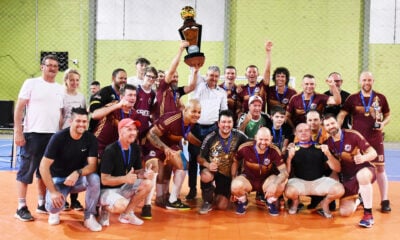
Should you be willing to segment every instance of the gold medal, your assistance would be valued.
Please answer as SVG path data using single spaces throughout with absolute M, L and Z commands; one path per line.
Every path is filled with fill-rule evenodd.
M 316 143 L 315 146 L 315 148 L 320 149 L 321 148 L 320 144 Z
M 300 149 L 300 146 L 296 145 L 295 148 L 296 152 L 297 151 Z
M 367 118 L 370 114 L 369 112 L 365 112 L 364 114 Z

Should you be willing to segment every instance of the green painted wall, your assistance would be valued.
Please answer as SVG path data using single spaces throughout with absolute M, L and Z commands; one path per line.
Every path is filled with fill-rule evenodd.
M 40 51 L 69 51 L 69 59 L 79 59 L 81 63 L 77 67 L 69 61 L 69 67 L 76 68 L 81 74 L 84 82 L 86 74 L 87 42 L 88 17 L 87 13 L 88 5 L 87 0 L 38 0 L 38 4 L 36 7 L 36 1 L 28 0 L 22 1 L 4 0 L 0 2 L 0 32 L 2 33 L 0 37 L 0 81 L 2 86 L 7 87 L 7 91 L 0 89 L 0 99 L 16 99 L 20 88 L 24 80 L 28 78 L 40 75 Z M 63 73 L 58 73 L 57 82 L 62 82 Z M 86 92 L 86 88 L 85 83 L 83 83 L 81 91 Z
M 361 14 L 363 0 L 340 0 L 336 1 L 320 0 L 239 0 L 230 0 L 229 5 L 230 11 L 230 35 L 226 36 L 229 52 L 228 60 L 224 61 L 224 42 L 202 42 L 202 50 L 206 56 L 206 63 L 201 73 L 205 73 L 205 68 L 210 65 L 219 65 L 222 70 L 225 63 L 237 66 L 239 76 L 244 74 L 246 66 L 253 63 L 263 70 L 264 58 L 264 41 L 269 38 L 274 42 L 272 67 L 285 66 L 289 68 L 292 76 L 296 77 L 296 87 L 299 91 L 301 78 L 305 73 L 315 74 L 317 81 L 317 91 L 322 92 L 328 88 L 323 81 L 330 72 L 337 71 L 342 73 L 344 81 L 343 89 L 353 92 L 359 89 L 357 81 L 360 70 Z M 87 94 L 87 83 L 93 80 L 87 78 L 89 0 L 38 0 L 38 6 L 34 0 L 1 0 L 0 5 L 0 92 L 0 99 L 16 99 L 19 89 L 26 78 L 40 75 L 39 62 L 40 51 L 68 51 L 70 59 L 77 59 L 81 62 L 76 66 L 69 62 L 70 66 L 78 69 L 82 76 L 81 91 Z M 137 57 L 143 56 L 149 59 L 156 68 L 167 69 L 178 48 L 178 41 L 96 41 L 95 78 L 105 86 L 111 82 L 111 74 L 114 69 L 119 67 L 126 68 L 129 77 L 135 74 L 134 62 Z M 398 108 L 396 89 L 400 68 L 399 63 L 400 45 L 371 45 L 369 51 L 370 70 L 374 73 L 376 80 L 375 89 L 388 96 L 392 112 L 392 122 L 385 131 L 387 141 L 400 141 L 400 129 L 396 125 L 400 118 Z M 185 83 L 190 70 L 182 61 L 178 69 L 181 83 Z M 60 83 L 63 75 L 61 72 L 57 79 Z

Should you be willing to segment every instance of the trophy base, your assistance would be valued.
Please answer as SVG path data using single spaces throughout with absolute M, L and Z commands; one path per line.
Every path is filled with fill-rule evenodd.
M 199 66 L 197 67 L 202 67 L 205 61 L 205 57 L 203 53 L 199 52 L 195 53 L 193 53 L 189 54 L 184 57 L 184 61 L 188 66 L 192 67 Z

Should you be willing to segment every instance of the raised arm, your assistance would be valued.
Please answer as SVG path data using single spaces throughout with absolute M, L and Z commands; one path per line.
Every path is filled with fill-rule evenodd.
M 193 75 L 189 85 L 188 86 L 184 86 L 184 92 L 187 94 L 193 91 L 195 88 L 197 84 L 198 76 L 198 74 L 200 67 L 196 66 L 195 68 L 194 66 L 192 73 Z
M 106 116 L 112 112 L 118 109 L 121 109 L 124 104 L 128 104 L 128 102 L 127 101 L 122 99 L 119 103 L 115 101 L 103 107 L 97 109 L 91 114 L 91 118 L 95 120 L 99 120 Z
M 336 86 L 334 80 L 332 76 L 330 76 L 326 81 L 329 87 L 330 91 L 332 94 L 332 96 L 329 96 L 328 101 L 327 99 L 327 104 L 330 105 L 337 105 L 341 104 L 341 98 L 339 89 Z
M 263 84 L 267 86 L 268 84 L 269 86 L 271 71 L 271 52 L 273 44 L 272 43 L 270 40 L 267 40 L 265 44 L 266 57 L 265 62 L 265 67 L 263 75 Z
M 189 46 L 189 42 L 185 41 L 181 41 L 177 55 L 174 57 L 169 68 L 165 77 L 165 81 L 168 85 L 171 81 L 173 76 L 177 70 L 182 54 L 185 49 L 185 48 Z

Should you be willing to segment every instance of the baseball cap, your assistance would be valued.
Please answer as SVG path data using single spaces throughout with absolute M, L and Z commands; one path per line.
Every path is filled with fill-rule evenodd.
M 253 103 L 254 101 L 258 101 L 262 103 L 263 103 L 263 101 L 261 97 L 257 95 L 254 95 L 250 97 L 248 103 L 249 105 Z
M 129 126 L 133 124 L 137 126 L 135 127 L 140 127 L 141 125 L 142 124 L 138 121 L 133 120 L 129 118 L 126 118 L 119 121 L 118 126 L 118 132 L 121 128 Z

